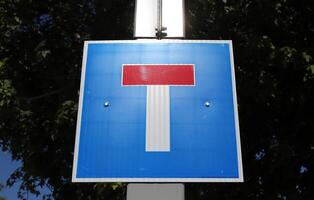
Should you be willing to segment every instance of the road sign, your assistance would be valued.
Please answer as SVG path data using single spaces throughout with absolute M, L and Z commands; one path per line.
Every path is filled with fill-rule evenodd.
M 149 41 L 93 41 L 85 42 L 84 49 L 80 96 L 74 160 L 73 175 L 72 180 L 77 182 L 243 182 L 241 154 L 236 95 L 232 47 L 231 41 L 189 41 L 185 40 Z

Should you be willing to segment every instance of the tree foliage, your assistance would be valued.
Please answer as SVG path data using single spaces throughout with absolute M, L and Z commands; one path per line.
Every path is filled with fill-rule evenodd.
M 314 7 L 310 0 L 193 0 L 186 0 L 186 38 L 191 39 L 232 39 L 234 47 L 237 87 L 245 182 L 241 184 L 186 184 L 187 199 L 309 199 L 313 198 L 314 134 L 314 64 L 313 60 L 314 52 Z M 52 195 L 45 198 L 64 199 L 124 199 L 125 187 L 120 184 L 72 184 L 71 177 L 75 131 L 83 41 L 102 39 L 133 39 L 133 27 L 134 1 L 120 0 L 0 0 L 0 145 L 3 150 L 12 152 L 13 159 L 22 160 L 22 166 L 13 173 L 6 184 L 11 185 L 21 180 L 20 198 L 28 191 L 38 195 L 39 187 L 46 186 L 51 189 Z
M 195 38 L 226 39 L 232 39 L 234 44 L 241 135 L 243 152 L 243 160 L 245 183 L 236 185 L 225 184 L 195 185 L 190 185 L 193 195 L 203 194 L 201 199 L 231 199 L 311 199 L 313 195 L 313 171 L 314 129 L 313 120 L 314 108 L 313 104 L 314 84 L 313 76 L 314 28 L 312 21 L 314 8 L 310 1 L 288 1 L 284 0 L 266 1 L 247 1 L 196 1 L 190 1 L 186 4 L 189 9 L 188 28 L 191 37 Z

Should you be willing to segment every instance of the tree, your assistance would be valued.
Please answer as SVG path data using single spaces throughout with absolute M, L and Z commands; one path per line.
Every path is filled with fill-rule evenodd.
M 313 195 L 313 172 L 314 126 L 313 122 L 314 110 L 314 65 L 313 61 L 314 45 L 313 5 L 308 0 L 268 0 L 262 1 L 242 0 L 238 1 L 224 0 L 186 0 L 186 34 L 188 39 L 232 39 L 234 45 L 237 85 L 245 183 L 241 184 L 186 184 L 187 199 L 310 199 Z M 132 39 L 134 7 L 134 1 L 110 0 L 106 1 L 96 0 L 63 1 L 39 0 L 14 1 L 2 0 L 0 6 L 0 143 L 3 150 L 11 152 L 14 159 L 23 161 L 22 167 L 15 171 L 7 182 L 9 186 L 18 181 L 22 181 L 20 193 L 21 199 L 27 190 L 38 195 L 38 188 L 45 185 L 52 189 L 52 199 L 123 199 L 125 188 L 122 184 L 71 184 L 72 161 L 81 66 L 82 46 L 84 40 L 109 39 Z
M 186 190 L 195 195 L 195 190 L 202 194 L 199 199 L 250 199 L 311 199 L 313 188 L 313 184 L 309 182 L 313 177 L 313 173 L 309 170 L 313 165 L 313 110 L 313 72 L 313 50 L 314 46 L 313 35 L 313 24 L 309 21 L 313 16 L 313 5 L 306 1 L 291 1 L 278 0 L 270 1 L 188 1 L 186 5 L 189 9 L 188 22 L 187 28 L 192 38 L 232 39 L 234 44 L 241 136 L 242 142 L 245 183 L 236 185 L 224 184 L 196 185 L 189 185 L 194 189 Z
M 9 186 L 18 181 L 22 181 L 20 193 L 21 198 L 28 191 L 38 195 L 38 188 L 45 185 L 53 190 L 53 198 L 58 199 L 70 199 L 76 197 L 76 199 L 94 199 L 98 194 L 100 199 L 105 199 L 112 196 L 121 189 L 114 190 L 110 187 L 91 184 L 71 184 L 71 174 L 75 129 L 81 62 L 83 40 L 94 38 L 124 38 L 131 33 L 127 25 L 132 19 L 133 13 L 128 11 L 133 9 L 133 3 L 126 3 L 122 1 L 111 1 L 107 2 L 101 1 L 47 1 L 0 1 L 0 26 L 1 32 L 0 47 L 1 51 L 0 66 L 0 144 L 3 150 L 12 152 L 13 158 L 23 161 L 22 167 L 16 170 L 7 182 Z M 128 20 L 123 22 L 122 17 Z M 122 15 L 116 16 L 119 12 Z

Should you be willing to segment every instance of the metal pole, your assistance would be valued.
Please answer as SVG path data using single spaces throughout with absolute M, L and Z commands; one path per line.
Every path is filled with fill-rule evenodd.
M 127 187 L 127 200 L 184 200 L 184 185 L 180 183 L 130 183 Z M 135 30 L 138 29 L 134 35 L 139 38 L 144 37 L 150 36 L 152 38 L 149 34 L 151 30 L 151 26 L 142 26 L 145 19 L 145 23 L 149 18 L 149 22 L 153 25 L 155 29 L 155 38 L 160 40 L 166 37 L 167 33 L 163 32 L 168 28 L 161 26 L 163 25 L 162 18 L 163 13 L 162 0 L 149 0 L 143 1 L 137 0 L 137 3 L 142 3 L 142 5 L 137 5 L 135 26 L 136 24 Z M 157 16 L 152 16 L 152 12 L 145 12 L 145 10 L 138 10 L 145 8 L 150 9 L 150 11 L 155 11 Z M 145 14 L 147 18 L 142 19 Z
M 162 28 L 162 0 L 158 0 L 157 5 L 157 28 L 159 32 Z
M 170 38 L 184 38 L 184 0 L 169 0 L 165 1 L 161 0 L 136 0 L 135 19 L 134 38 L 155 38 L 159 39 Z
M 137 184 L 133 183 L 135 184 L 128 184 L 127 189 L 127 200 L 184 200 L 184 185 L 182 184 Z
M 168 35 L 166 34 L 168 33 L 163 32 L 167 30 L 167 27 L 163 27 L 162 24 L 163 26 L 162 19 L 162 0 L 156 0 L 158 1 L 157 4 L 157 22 L 156 33 L 156 37 L 159 41 L 160 40 Z

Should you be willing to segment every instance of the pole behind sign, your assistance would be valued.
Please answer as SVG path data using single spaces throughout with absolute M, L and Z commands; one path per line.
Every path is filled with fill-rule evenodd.
M 165 82 L 153 82 L 154 76 L 154 70 L 167 70 L 169 67 L 146 66 L 146 69 L 153 69 L 150 74 L 151 76 L 148 82 L 125 83 L 123 79 L 123 85 L 147 85 L 147 99 L 146 134 L 146 151 L 154 152 L 155 151 L 170 151 L 170 104 L 169 89 L 170 85 L 194 85 L 194 68 L 188 73 L 187 77 L 181 76 L 181 79 L 187 78 L 188 79 L 192 77 L 193 81 L 183 84 L 180 82 L 171 83 L 177 76 L 179 74 L 172 74 L 172 77 L 163 77 L 162 79 L 158 79 L 159 81 L 163 80 Z M 137 0 L 136 4 L 134 36 L 137 38 L 155 38 L 160 39 L 168 37 L 177 38 L 184 38 L 184 17 L 183 0 L 169 0 L 165 1 L 159 0 Z M 158 200 L 168 199 L 177 200 L 184 200 L 184 184 L 129 184 L 127 190 L 127 200 L 147 200 L 145 199 Z M 129 69 L 137 70 L 139 72 L 144 70 L 138 70 L 132 66 L 124 66 L 123 71 L 129 67 Z M 183 68 L 177 68 L 179 73 Z M 126 80 L 127 81 L 128 76 L 123 76 Z

